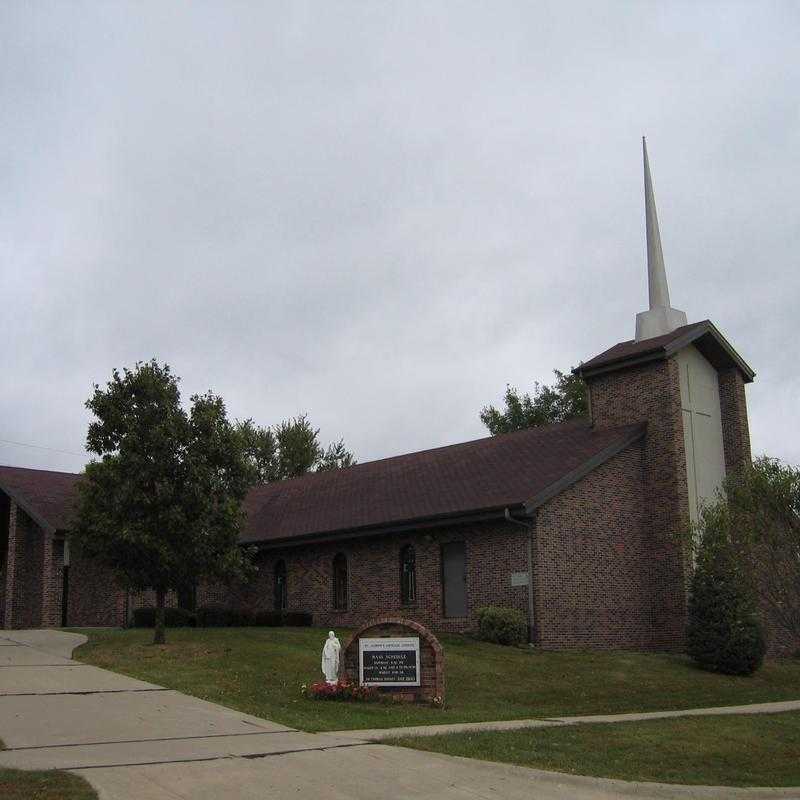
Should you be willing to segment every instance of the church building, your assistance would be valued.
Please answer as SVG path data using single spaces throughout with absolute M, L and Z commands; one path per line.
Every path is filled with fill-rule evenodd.
M 576 371 L 587 384 L 590 401 L 589 418 L 393 457 L 252 488 L 247 498 L 242 543 L 257 546 L 258 577 L 249 587 L 198 586 L 196 602 L 253 610 L 284 610 L 311 613 L 315 626 L 354 627 L 382 614 L 401 615 L 440 631 L 461 632 L 475 629 L 478 609 L 491 604 L 520 610 L 527 618 L 531 643 L 544 648 L 626 648 L 644 650 L 678 650 L 683 644 L 687 582 L 691 565 L 678 538 L 698 516 L 698 508 L 715 496 L 725 476 L 751 460 L 745 390 L 755 373 L 710 320 L 688 323 L 685 314 L 671 307 L 646 148 L 644 162 L 649 309 L 636 316 L 635 335 L 582 362 Z M 0 628 L 126 625 L 134 608 L 149 599 L 127 595 L 104 569 L 69 548 L 71 511 L 80 475 L 0 466 Z

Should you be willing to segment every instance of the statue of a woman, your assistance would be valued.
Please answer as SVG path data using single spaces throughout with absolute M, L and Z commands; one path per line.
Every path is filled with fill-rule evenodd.
M 328 637 L 323 647 L 321 663 L 321 668 L 326 680 L 330 684 L 334 684 L 338 681 L 339 665 L 340 642 L 333 631 L 329 631 Z

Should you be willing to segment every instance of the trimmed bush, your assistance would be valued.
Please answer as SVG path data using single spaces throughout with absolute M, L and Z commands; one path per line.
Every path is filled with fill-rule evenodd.
M 304 612 L 296 612 L 286 611 L 282 612 L 270 611 L 255 612 L 252 624 L 256 626 L 271 627 L 280 627 L 284 626 L 301 627 L 308 627 L 312 625 L 312 614 Z
M 504 645 L 520 645 L 526 642 L 528 633 L 526 616 L 521 612 L 514 609 L 492 606 L 479 609 L 478 614 L 478 639 Z
M 283 624 L 287 626 L 298 627 L 310 627 L 313 623 L 313 616 L 311 613 L 303 612 L 284 612 L 284 618 L 285 620 Z
M 284 625 L 284 614 L 280 612 L 270 611 L 259 611 L 261 612 L 256 612 L 253 618 L 253 625 L 260 627 L 279 627 Z
M 230 609 L 223 606 L 213 605 L 199 607 L 196 613 L 198 627 L 236 627 L 247 626 L 253 624 L 253 616 L 241 610 Z
M 715 506 L 704 510 L 700 531 L 701 540 L 697 552 L 697 560 L 690 587 L 687 621 L 687 651 L 701 668 L 715 672 L 734 675 L 751 675 L 761 666 L 766 650 L 764 633 L 756 615 L 756 603 L 743 559 L 738 557 L 729 534 L 730 519 L 723 500 Z
M 194 627 L 196 624 L 196 618 L 194 613 L 185 609 L 179 608 L 167 607 L 165 610 L 165 625 L 172 628 L 181 627 Z M 142 628 L 154 628 L 156 609 L 155 607 L 144 607 L 133 610 L 133 627 Z

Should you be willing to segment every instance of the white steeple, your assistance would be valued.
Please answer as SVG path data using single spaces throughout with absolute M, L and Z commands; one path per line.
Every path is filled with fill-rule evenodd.
M 669 292 L 661 244 L 658 221 L 648 157 L 646 142 L 643 136 L 644 179 L 646 224 L 649 303 L 649 310 L 637 314 L 635 340 L 639 341 L 666 334 L 688 323 L 685 312 L 670 307 Z

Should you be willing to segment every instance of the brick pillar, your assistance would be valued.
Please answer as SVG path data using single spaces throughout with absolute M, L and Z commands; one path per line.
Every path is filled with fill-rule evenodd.
M 20 572 L 21 548 L 18 538 L 18 529 L 17 525 L 18 507 L 15 501 L 11 500 L 9 513 L 8 547 L 7 556 L 4 625 L 5 629 L 12 629 L 19 626 L 15 624 L 20 613 L 21 589 L 18 578 Z
M 721 416 L 726 471 L 730 473 L 751 462 L 751 450 L 744 381 L 741 372 L 735 368 L 719 371 L 719 381 Z
M 53 533 L 48 531 L 44 533 L 43 546 L 43 563 L 42 576 L 41 623 L 42 627 L 59 627 L 61 623 L 61 610 L 63 567 L 63 540 L 56 540 Z

